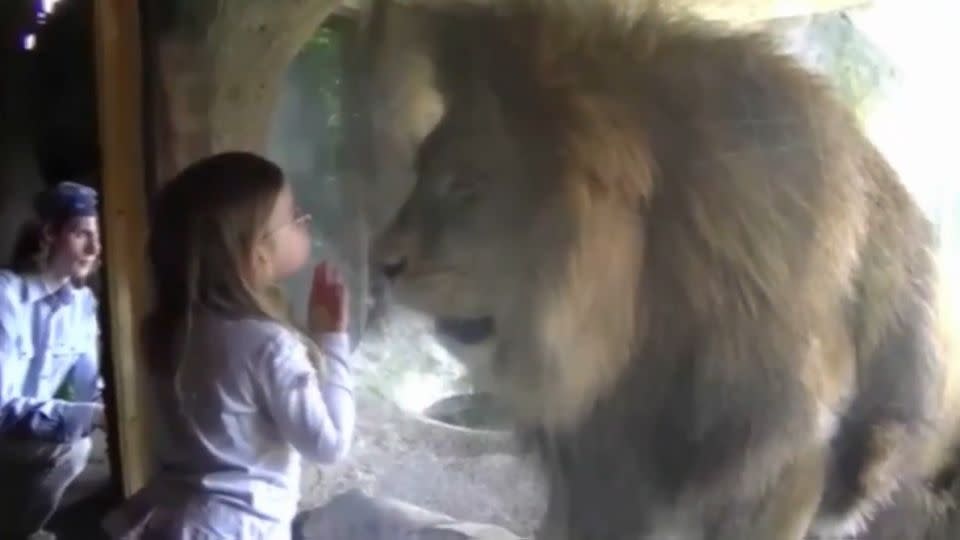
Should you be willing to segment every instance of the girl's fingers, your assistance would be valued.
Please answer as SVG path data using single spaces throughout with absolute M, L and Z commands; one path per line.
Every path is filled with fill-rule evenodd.
M 346 294 L 346 288 L 339 270 L 326 262 L 321 262 L 315 267 L 311 295 L 311 301 L 327 304 L 342 304 Z
M 338 321 L 338 325 L 343 325 L 348 317 L 348 309 L 349 305 L 346 299 L 346 289 L 340 285 L 333 289 L 332 302 L 332 308 L 336 314 L 336 318 Z
M 339 302 L 343 300 L 345 295 L 345 288 L 342 284 L 338 283 L 331 289 L 331 295 L 333 299 Z
M 315 272 L 315 278 L 311 298 L 313 302 L 322 303 L 327 303 L 330 296 L 330 291 L 331 284 L 328 278 L 325 265 L 319 265 Z
M 313 270 L 313 287 L 322 287 L 326 279 L 326 270 L 324 264 L 320 262 Z
M 310 296 L 311 300 L 316 300 L 321 293 L 322 289 L 322 280 L 320 267 L 318 265 L 314 270 L 311 288 L 310 292 Z

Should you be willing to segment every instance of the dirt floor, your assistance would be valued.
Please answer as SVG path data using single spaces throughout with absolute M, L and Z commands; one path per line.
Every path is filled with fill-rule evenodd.
M 442 397 L 471 391 L 465 368 L 433 336 L 433 321 L 395 306 L 378 331 L 369 331 L 356 352 L 355 371 L 358 383 L 358 423 L 354 446 L 346 462 L 330 467 L 305 466 L 302 486 L 304 510 L 328 503 L 334 495 L 356 489 L 371 496 L 392 498 L 461 520 L 498 525 L 522 536 L 531 532 L 545 509 L 545 491 L 534 456 L 521 454 L 513 436 L 505 432 L 462 430 L 427 420 L 410 410 L 422 410 Z
M 454 429 L 419 419 L 401 411 L 393 405 L 373 396 L 364 396 L 359 400 L 358 429 L 353 449 L 346 462 L 330 467 L 306 466 L 303 475 L 303 509 L 320 506 L 337 494 L 354 488 L 375 496 L 390 497 L 462 520 L 498 525 L 522 536 L 531 534 L 545 507 L 545 493 L 537 465 L 532 456 L 521 456 L 513 437 L 504 433 L 474 432 Z

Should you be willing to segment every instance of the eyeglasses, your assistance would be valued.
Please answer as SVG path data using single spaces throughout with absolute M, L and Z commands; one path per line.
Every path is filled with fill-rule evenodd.
M 312 221 L 312 214 L 304 212 L 297 207 L 294 212 L 294 218 L 291 220 L 275 226 L 269 229 L 263 233 L 263 236 L 268 236 L 283 228 L 290 226 L 304 226 Z

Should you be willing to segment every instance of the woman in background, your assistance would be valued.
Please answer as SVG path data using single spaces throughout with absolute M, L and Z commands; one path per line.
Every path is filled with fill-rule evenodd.
M 66 488 L 84 470 L 90 454 L 90 433 L 104 422 L 103 406 L 99 399 L 99 329 L 96 298 L 84 282 L 98 265 L 100 250 L 96 192 L 87 186 L 65 181 L 41 193 L 35 201 L 35 222 L 25 228 L 16 248 L 13 270 L 0 271 L 0 479 L 0 539 L 53 538 L 42 529 L 55 511 Z M 70 402 L 54 397 L 66 381 L 73 393 Z

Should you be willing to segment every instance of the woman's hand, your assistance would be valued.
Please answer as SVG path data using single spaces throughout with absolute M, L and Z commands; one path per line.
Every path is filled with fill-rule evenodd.
M 106 415 L 105 408 L 102 403 L 93 403 L 96 405 L 92 425 L 92 429 L 99 430 L 106 432 L 108 427 L 108 420 Z
M 308 313 L 308 321 L 309 329 L 314 336 L 326 333 L 346 331 L 349 317 L 348 312 L 348 302 L 346 289 L 339 274 L 329 263 L 323 262 L 315 267 L 309 302 Z

